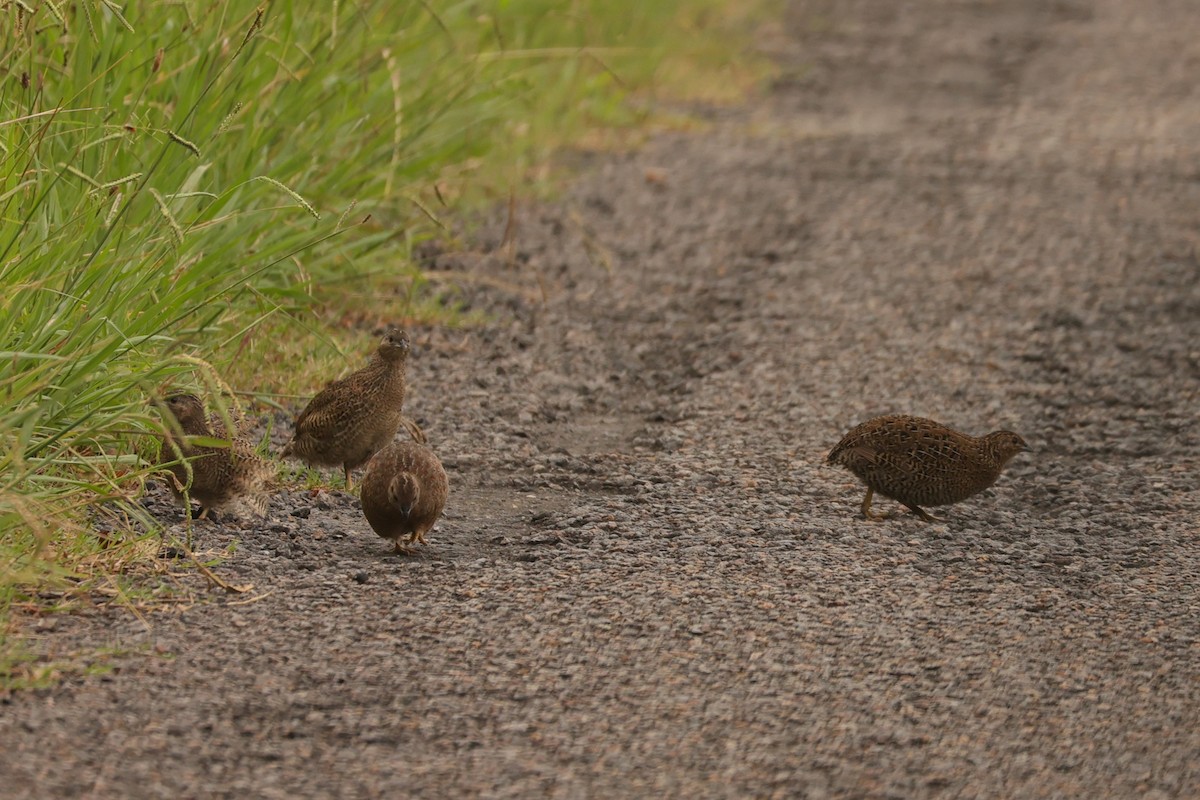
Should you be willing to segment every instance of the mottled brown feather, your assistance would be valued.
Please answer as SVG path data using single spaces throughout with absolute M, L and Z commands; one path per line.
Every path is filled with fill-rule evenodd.
M 981 437 L 973 437 L 953 430 L 932 420 L 905 415 L 891 415 L 871 419 L 852 429 L 828 454 L 828 463 L 845 467 L 862 480 L 869 489 L 863 512 L 869 513 L 869 494 L 873 491 L 898 501 L 925 517 L 919 507 L 945 505 L 959 502 L 991 486 L 1010 459 L 1027 447 L 1018 434 L 1007 431 L 996 431 Z
M 348 478 L 350 471 L 363 464 L 392 439 L 403 423 L 402 410 L 405 393 L 405 372 L 410 346 L 407 334 L 395 328 L 390 328 L 366 366 L 344 378 L 332 382 L 312 399 L 296 419 L 294 436 L 283 449 L 284 457 L 295 457 L 312 466 L 342 466 Z
M 425 535 L 438 520 L 444 509 L 449 489 L 447 476 L 438 458 L 428 446 L 411 441 L 394 441 L 374 455 L 370 461 L 362 484 L 361 499 L 364 514 L 372 529 L 383 538 L 393 540 L 398 552 L 408 552 L 404 544 L 425 543 Z M 402 545 L 401 536 L 408 538 Z
M 176 499 L 182 503 L 186 493 L 200 504 L 203 510 L 222 510 L 243 504 L 260 516 L 266 514 L 274 471 L 270 464 L 256 453 L 253 445 L 236 431 L 232 437 L 227 434 L 224 422 L 216 415 L 206 415 L 203 403 L 196 395 L 180 394 L 166 398 L 164 402 L 185 437 L 196 436 L 229 440 L 229 447 L 217 447 L 192 443 L 171 433 L 163 438 L 159 464 L 177 462 L 180 456 L 189 460 L 192 475 L 190 487 L 187 467 L 179 462 L 166 467 L 171 477 L 168 484 Z

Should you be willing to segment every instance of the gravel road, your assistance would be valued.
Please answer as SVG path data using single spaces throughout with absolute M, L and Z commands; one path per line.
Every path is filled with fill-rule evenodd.
M 0 768 L 6 797 L 1189 798 L 1200 796 L 1200 95 L 1200 26 L 1192 0 L 794 1 L 761 41 L 782 66 L 773 91 L 738 110 L 714 112 L 704 133 L 662 135 L 636 154 L 581 158 L 584 173 L 558 203 L 520 207 L 514 263 L 498 256 L 503 217 L 484 221 L 472 236 L 475 253 L 429 253 L 430 268 L 470 273 L 464 299 L 495 321 L 472 331 L 416 329 L 407 408 L 423 425 L 451 476 L 451 504 L 422 555 L 392 556 L 345 493 L 282 493 L 259 527 L 200 523 L 198 548 L 238 547 L 217 571 L 256 590 L 141 618 L 117 610 L 55 619 L 35 642 L 52 658 L 102 644 L 118 647 L 117 671 L 7 698 L 0 707 Z M 893 411 L 924 415 L 971 433 L 1011 428 L 1031 443 L 992 489 L 923 523 L 882 498 L 885 522 L 858 519 L 862 488 L 849 473 L 822 465 L 825 452 L 857 421 Z

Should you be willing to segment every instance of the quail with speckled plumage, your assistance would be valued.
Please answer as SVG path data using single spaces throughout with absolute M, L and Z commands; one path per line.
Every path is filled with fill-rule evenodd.
M 397 553 L 412 554 L 412 544 L 426 544 L 425 536 L 439 518 L 445 507 L 449 489 L 447 476 L 438 458 L 425 443 L 423 434 L 414 428 L 409 428 L 416 441 L 393 441 L 371 458 L 362 484 L 361 499 L 364 514 L 372 529 L 382 537 L 393 541 Z
M 206 518 L 210 510 L 222 510 L 244 504 L 261 517 L 266 514 L 274 470 L 270 464 L 256 453 L 253 446 L 235 431 L 233 437 L 227 436 L 225 425 L 218 416 L 207 416 L 202 402 L 195 394 L 175 394 L 162 401 L 178 423 L 179 430 L 187 437 L 199 436 L 230 441 L 228 448 L 195 444 L 170 432 L 163 439 L 159 463 L 165 465 L 186 457 L 191 468 L 190 486 L 187 465 L 174 463 L 167 467 L 170 477 L 168 484 L 176 499 L 182 503 L 187 495 L 196 500 L 201 506 L 200 519 Z
M 1027 447 L 1025 441 L 1016 433 L 1001 430 L 977 438 L 960 433 L 929 419 L 905 415 L 891 415 L 871 419 L 852 429 L 829 453 L 827 463 L 846 467 L 866 484 L 867 492 L 860 509 L 867 519 L 880 518 L 869 510 L 875 492 L 901 502 L 924 521 L 938 521 L 920 507 L 957 503 L 993 485 L 1008 462 Z
M 389 328 L 366 366 L 344 378 L 332 382 L 312 399 L 296 419 L 294 436 L 283 449 L 283 456 L 298 458 L 310 466 L 343 466 L 347 489 L 351 489 L 351 471 L 366 462 L 392 439 L 403 423 L 402 408 L 405 395 L 405 373 L 410 344 L 407 334 L 396 328 Z

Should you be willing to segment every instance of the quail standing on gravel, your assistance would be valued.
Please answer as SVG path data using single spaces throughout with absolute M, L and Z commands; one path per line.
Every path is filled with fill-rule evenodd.
M 382 537 L 393 540 L 396 553 L 412 554 L 412 544 L 426 544 L 425 535 L 435 524 L 444 509 L 449 489 L 447 476 L 438 458 L 426 444 L 419 430 L 410 429 L 416 441 L 394 441 L 373 456 L 368 464 L 361 491 L 361 501 L 364 514 L 372 529 Z
M 229 446 L 211 446 L 191 443 L 170 431 L 163 440 L 159 463 L 166 465 L 171 477 L 168 483 L 177 500 L 185 502 L 185 495 L 195 499 L 202 506 L 199 518 L 204 519 L 210 510 L 221 510 L 240 504 L 248 506 L 261 517 L 266 514 L 274 470 L 269 462 L 260 457 L 249 442 L 234 431 L 232 435 L 227 434 L 225 423 L 215 416 L 207 417 L 203 403 L 195 394 L 175 394 L 164 399 L 165 406 L 178 423 L 179 430 L 187 437 L 204 437 L 229 440 Z M 188 460 L 191 474 L 189 483 L 188 466 L 180 462 L 180 456 Z
M 925 521 L 938 521 L 920 507 L 954 504 L 988 488 L 996 481 L 1005 465 L 1016 455 L 1026 449 L 1026 443 L 1018 434 L 1008 431 L 995 431 L 979 438 L 960 433 L 929 419 L 905 415 L 891 415 L 871 419 L 852 429 L 829 453 L 827 463 L 846 467 L 866 484 L 867 491 L 861 507 L 864 518 L 879 518 L 870 511 L 873 494 L 877 492 L 900 502 Z
M 283 449 L 283 456 L 297 458 L 311 466 L 343 466 L 347 489 L 351 489 L 351 471 L 364 463 L 393 438 L 403 423 L 402 408 L 405 395 L 405 373 L 410 344 L 407 334 L 396 328 L 389 328 L 366 366 L 344 378 L 332 382 L 312 399 L 296 419 L 294 436 Z

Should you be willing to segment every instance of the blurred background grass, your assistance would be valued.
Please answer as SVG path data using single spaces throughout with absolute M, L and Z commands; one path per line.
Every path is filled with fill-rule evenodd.
M 0 681 L 25 662 L 12 630 L 14 606 L 41 610 L 72 601 L 130 597 L 130 577 L 154 569 L 155 526 L 135 501 L 145 483 L 157 420 L 146 400 L 170 384 L 253 393 L 311 392 L 344 366 L 343 350 L 359 358 L 371 344 L 336 323 L 373 292 L 390 295 L 390 321 L 465 324 L 452 305 L 434 301 L 409 258 L 415 243 L 438 234 L 441 218 L 516 194 L 536 193 L 552 152 L 565 146 L 608 145 L 662 117 L 660 100 L 722 102 L 739 99 L 766 71 L 746 49 L 751 27 L 768 4 L 720 0 L 523 0 L 318 3 L 182 2 L 119 5 L 109 0 L 0 2 L 0 480 Z M 296 366 L 281 356 L 308 352 L 307 386 L 296 386 Z M 406 298 L 397 320 L 395 297 Z

